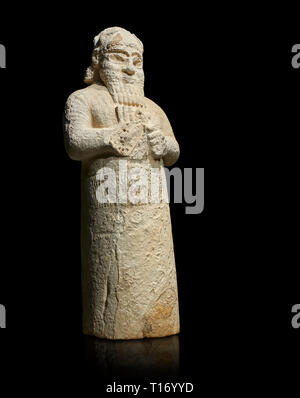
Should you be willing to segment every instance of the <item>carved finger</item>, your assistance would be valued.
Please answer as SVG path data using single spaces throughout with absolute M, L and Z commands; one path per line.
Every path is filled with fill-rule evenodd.
M 144 114 L 146 118 L 150 123 L 151 119 L 151 113 L 145 110 L 144 113 Z
M 130 124 L 133 120 L 133 116 L 132 109 L 134 107 L 130 106 L 127 106 L 127 111 L 128 121 Z
M 145 104 L 144 97 L 140 96 L 138 96 L 138 103 L 141 108 L 145 108 Z
M 128 97 L 127 102 L 128 100 L 128 105 L 131 106 L 133 105 L 132 96 L 133 95 L 132 88 L 130 86 L 130 84 L 127 90 L 128 90 Z
M 148 119 L 146 113 L 140 108 L 138 108 L 137 113 L 138 113 L 142 116 L 140 118 L 143 123 L 148 123 Z
M 150 140 L 154 138 L 157 138 L 161 136 L 161 133 L 159 131 L 155 130 L 153 131 L 153 126 L 150 125 L 149 128 L 147 124 L 147 126 L 147 129 L 151 130 L 152 129 L 152 131 L 151 131 L 148 133 L 148 137 Z
M 114 103 L 118 103 L 118 96 L 117 92 L 113 91 L 112 90 L 111 96 L 112 94 L 112 98 L 114 102 Z
M 127 116 L 126 107 L 123 103 L 122 107 L 123 113 L 123 119 L 124 123 L 128 123 Z
M 160 145 L 160 141 L 158 139 L 154 139 L 150 141 L 150 144 L 154 147 L 159 146 Z
M 118 92 L 118 102 L 119 104 L 123 104 L 123 94 L 120 92 Z
M 151 132 L 153 133 L 149 133 L 148 136 L 149 141 L 159 141 L 160 139 L 160 137 L 155 133 L 157 132 Z
M 116 116 L 118 121 L 118 123 L 120 123 L 122 119 L 121 120 L 121 116 L 120 107 L 118 106 L 116 106 L 115 109 Z
M 127 113 L 128 123 L 132 122 L 133 118 L 132 120 L 132 106 L 129 106 L 128 104 L 127 109 Z
M 118 88 L 118 90 L 120 101 L 121 104 L 124 105 L 124 94 L 123 85 L 120 85 Z
M 152 148 L 152 152 L 157 156 L 161 156 L 161 151 L 159 147 L 155 146 L 153 147 Z
M 133 107 L 132 105 L 128 107 L 129 118 L 130 122 L 134 122 L 134 116 Z
M 127 93 L 124 93 L 123 96 L 124 105 L 128 106 L 129 102 L 129 99 Z
M 126 117 L 125 106 L 123 105 L 121 106 L 122 110 L 122 121 L 125 123 L 127 123 Z

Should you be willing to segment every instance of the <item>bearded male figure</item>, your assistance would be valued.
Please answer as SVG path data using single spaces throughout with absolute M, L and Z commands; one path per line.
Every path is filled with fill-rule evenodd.
M 124 29 L 117 27 L 106 29 L 95 37 L 91 65 L 87 70 L 85 78 L 88 87 L 74 92 L 68 99 L 65 110 L 65 145 L 68 154 L 72 159 L 82 161 L 81 184 L 82 188 L 81 233 L 83 330 L 85 334 L 110 339 L 137 339 L 147 337 L 162 337 L 179 333 L 179 315 L 177 285 L 169 205 L 161 198 L 155 202 L 119 200 L 113 203 L 102 203 L 96 195 L 99 184 L 99 170 L 113 169 L 120 184 L 120 160 L 126 161 L 128 174 L 122 174 L 125 180 L 132 170 L 163 170 L 164 165 L 169 166 L 175 163 L 179 155 L 179 147 L 167 117 L 160 107 L 144 96 L 143 45 L 137 37 Z M 149 183 L 158 184 L 149 176 Z M 128 191 L 134 187 L 129 185 Z M 162 177 L 159 182 L 161 188 Z

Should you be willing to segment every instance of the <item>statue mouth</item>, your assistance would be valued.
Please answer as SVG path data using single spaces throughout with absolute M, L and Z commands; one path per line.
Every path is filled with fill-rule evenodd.
M 135 77 L 128 76 L 124 76 L 122 80 L 124 80 L 122 81 L 129 84 L 133 84 L 138 82 L 138 79 Z

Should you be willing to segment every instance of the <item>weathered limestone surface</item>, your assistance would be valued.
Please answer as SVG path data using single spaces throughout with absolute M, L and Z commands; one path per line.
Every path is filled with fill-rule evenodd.
M 71 158 L 82 162 L 82 272 L 83 328 L 85 334 L 111 339 L 137 339 L 147 337 L 162 337 L 179 333 L 179 318 L 176 273 L 169 206 L 162 198 L 154 203 L 144 202 L 100 203 L 96 193 L 100 183 L 98 172 L 105 167 L 115 171 L 117 186 L 120 181 L 120 159 L 126 161 L 128 175 L 136 169 L 147 171 L 149 187 L 151 183 L 150 169 L 161 171 L 164 165 L 172 165 L 179 157 L 179 148 L 168 119 L 160 107 L 144 96 L 144 76 L 142 62 L 143 45 L 133 34 L 119 27 L 103 30 L 95 39 L 91 65 L 86 72 L 85 81 L 89 86 L 71 94 L 66 104 L 65 115 L 65 144 L 67 152 Z M 160 175 L 156 189 L 160 192 L 164 176 Z M 128 190 L 133 189 L 132 182 L 128 186 Z

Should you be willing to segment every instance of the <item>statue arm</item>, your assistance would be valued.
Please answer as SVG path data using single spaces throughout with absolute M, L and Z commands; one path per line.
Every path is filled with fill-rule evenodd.
M 178 159 L 180 154 L 180 150 L 179 145 L 175 137 L 170 123 L 165 113 L 161 110 L 162 124 L 162 132 L 164 133 L 166 140 L 166 148 L 163 157 L 164 164 L 167 166 L 172 166 Z
M 165 153 L 163 157 L 164 164 L 167 166 L 171 166 L 178 160 L 180 153 L 179 145 L 172 131 L 172 134 L 166 134 L 165 130 L 163 130 L 166 140 L 166 148 Z
M 66 150 L 71 159 L 82 161 L 95 156 L 106 156 L 113 155 L 114 150 L 110 144 L 110 138 L 115 128 L 92 128 L 92 117 L 87 98 L 81 93 L 76 92 L 71 94 L 66 103 L 64 117 L 64 137 Z
M 154 121 L 154 127 L 150 128 L 150 131 L 153 130 L 155 131 L 155 126 L 159 123 L 159 129 L 163 135 L 165 139 L 165 147 L 162 156 L 163 161 L 166 166 L 171 166 L 178 160 L 180 152 L 179 146 L 177 141 L 175 137 L 170 123 L 165 113 L 156 103 L 151 100 L 147 98 L 147 105 L 152 108 L 154 112 L 157 116 L 159 121 L 156 125 L 156 121 Z

